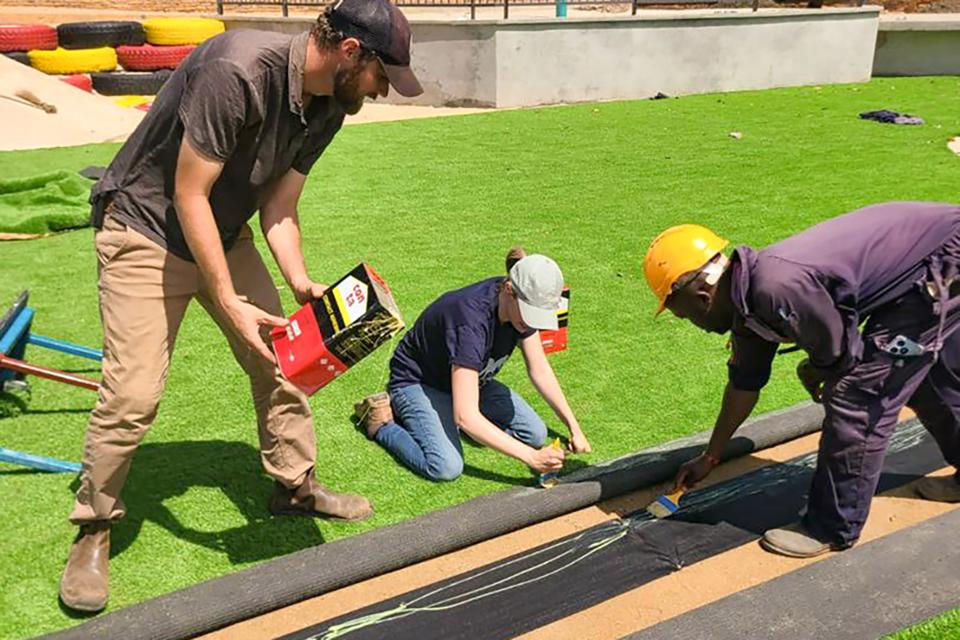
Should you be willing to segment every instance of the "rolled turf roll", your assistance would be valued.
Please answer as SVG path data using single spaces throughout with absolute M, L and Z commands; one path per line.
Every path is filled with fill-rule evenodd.
M 172 73 L 168 69 L 150 72 L 94 73 L 91 76 L 94 90 L 103 95 L 112 96 L 131 96 L 156 95 Z
M 20 51 L 24 52 L 35 49 L 42 50 L 51 50 L 57 48 L 57 32 L 54 28 L 47 25 L 31 24 L 0 24 L 0 52 L 13 52 Z
M 95 22 L 81 22 L 65 23 L 58 26 L 57 31 L 59 46 L 68 49 L 85 49 L 109 46 L 114 47 L 121 45 L 135 45 L 144 44 L 146 37 L 141 23 L 133 21 L 97 21 Z
M 117 47 L 118 61 L 123 68 L 129 71 L 149 71 L 163 69 L 174 69 L 194 49 L 196 45 L 186 45 L 156 46 L 148 44 L 138 46 L 123 46 Z
M 196 45 L 209 38 L 224 32 L 225 28 L 224 23 L 220 20 L 204 18 L 150 18 L 143 22 L 147 42 L 156 45 Z
M 117 57 L 114 49 L 109 47 L 69 50 L 58 48 L 52 51 L 34 50 L 29 51 L 28 54 L 31 66 L 46 73 L 56 75 L 68 75 L 72 74 L 111 71 L 117 67 Z

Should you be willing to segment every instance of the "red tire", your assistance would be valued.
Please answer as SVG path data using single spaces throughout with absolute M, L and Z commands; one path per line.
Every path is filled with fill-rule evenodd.
M 57 30 L 47 25 L 13 24 L 0 24 L 0 52 L 6 52 L 36 50 L 51 50 L 57 48 Z
M 123 68 L 129 71 L 151 71 L 163 69 L 175 69 L 179 64 L 195 47 L 194 45 L 174 46 L 157 46 L 147 44 L 140 46 L 123 46 L 117 47 L 118 61 Z
M 88 74 L 73 74 L 71 75 L 59 76 L 60 80 L 70 85 L 87 92 L 92 92 L 93 90 L 92 77 Z

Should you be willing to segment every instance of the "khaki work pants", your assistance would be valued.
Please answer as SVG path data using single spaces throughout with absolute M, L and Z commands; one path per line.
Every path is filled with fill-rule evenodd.
M 98 261 L 100 309 L 104 339 L 101 386 L 86 432 L 81 479 L 70 521 L 76 524 L 122 517 L 126 511 L 120 496 L 135 450 L 155 419 L 180 323 L 191 300 L 196 298 L 223 331 L 237 361 L 249 376 L 258 423 L 261 458 L 266 472 L 288 488 L 300 485 L 315 464 L 316 447 L 311 414 L 306 396 L 282 377 L 279 370 L 235 336 L 203 287 L 202 279 L 195 264 L 179 258 L 109 215 L 94 236 Z M 251 231 L 247 226 L 226 256 L 236 293 L 273 315 L 283 316 L 278 292 L 254 244 Z

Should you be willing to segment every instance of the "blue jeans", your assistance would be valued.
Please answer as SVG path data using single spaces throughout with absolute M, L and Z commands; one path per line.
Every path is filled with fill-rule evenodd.
M 420 384 L 400 388 L 391 392 L 391 402 L 395 420 L 383 425 L 376 434 L 375 440 L 414 472 L 431 480 L 454 480 L 462 474 L 464 461 L 458 426 L 454 423 L 451 393 Z M 480 412 L 489 420 L 508 434 L 530 446 L 540 448 L 547 437 L 546 425 L 523 398 L 498 381 L 492 380 L 481 386 L 479 404 Z

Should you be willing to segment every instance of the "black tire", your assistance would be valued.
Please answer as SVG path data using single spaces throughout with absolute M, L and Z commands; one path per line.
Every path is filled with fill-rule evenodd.
M 94 90 L 103 95 L 111 96 L 134 95 L 156 95 L 173 72 L 167 70 L 160 70 L 155 72 L 101 73 L 91 73 Z
M 2 55 L 21 63 L 25 65 L 30 66 L 29 58 L 26 52 L 7 52 Z
M 80 22 L 60 24 L 57 28 L 59 45 L 66 49 L 73 49 L 94 48 L 107 46 L 114 47 L 121 45 L 143 45 L 147 39 L 141 23 L 132 21 L 100 21 L 98 22 Z

